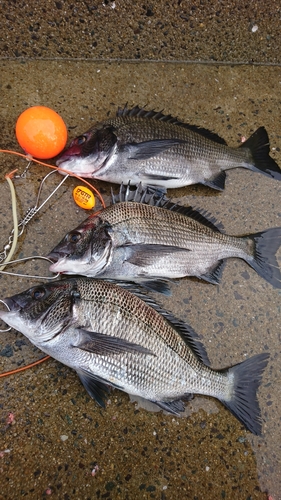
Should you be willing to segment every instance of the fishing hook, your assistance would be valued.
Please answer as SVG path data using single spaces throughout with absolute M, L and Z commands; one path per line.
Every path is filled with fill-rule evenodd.
M 7 304 L 2 300 L 0 298 L 0 303 L 4 304 L 7 308 L 8 311 L 10 311 L 10 309 L 8 305 L 9 304 Z M 3 330 L 0 329 L 0 333 L 2 333 L 7 332 L 11 330 L 11 327 L 8 328 Z
M 40 184 L 38 192 L 36 201 L 34 207 L 29 208 L 24 218 L 19 222 L 18 226 L 19 228 L 22 226 L 18 236 L 21 236 L 27 223 L 28 223 L 49 200 L 56 192 L 61 186 L 69 176 L 69 174 L 67 174 L 45 200 L 39 206 L 39 202 L 44 182 L 48 179 L 47 178 L 51 176 L 56 171 L 51 171 L 43 178 Z
M 40 198 L 44 182 L 51 174 L 55 173 L 55 170 L 48 173 L 42 180 L 40 184 L 35 205 L 27 210 L 25 217 L 18 223 L 17 221 L 16 206 L 16 200 L 14 187 L 11 178 L 11 174 L 15 173 L 13 172 L 7 176 L 7 180 L 10 185 L 12 197 L 12 206 L 14 222 L 14 227 L 10 233 L 9 237 L 8 242 L 5 246 L 3 251 L 0 255 L 0 261 L 1 265 L 0 270 L 2 271 L 8 263 L 13 254 L 14 253 L 18 238 L 22 235 L 26 225 L 38 212 L 49 200 L 61 186 L 69 176 L 69 174 L 66 175 L 46 199 L 39 205 Z M 7 258 L 7 252 L 9 253 Z
M 59 277 L 61 273 L 57 273 L 57 274 L 53 276 L 49 276 L 29 275 L 23 274 L 5 271 L 0 271 L 1 274 L 23 277 L 40 279 L 53 280 Z M 20 259 L 12 260 L 14 261 L 9 261 L 6 265 L 14 264 L 19 262 L 23 262 L 29 260 L 38 259 L 45 260 L 52 264 L 54 263 L 52 260 L 47 257 L 41 256 L 32 256 L 28 257 L 25 257 Z

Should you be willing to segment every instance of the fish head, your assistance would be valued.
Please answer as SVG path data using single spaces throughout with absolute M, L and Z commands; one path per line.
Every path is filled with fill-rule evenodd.
M 74 173 L 83 177 L 95 177 L 95 175 L 103 166 L 114 152 L 116 147 L 117 139 L 112 126 L 106 126 L 102 125 L 93 127 L 83 134 L 72 140 L 69 146 L 57 160 L 56 165 L 69 172 Z
M 66 234 L 60 243 L 49 253 L 48 258 L 55 262 L 50 266 L 50 272 L 69 274 L 80 274 L 93 277 L 100 274 L 109 263 L 112 252 L 112 236 L 111 238 L 112 229 L 109 223 L 103 220 L 98 215 L 92 215 L 75 229 Z
M 33 287 L 25 291 L 13 296 L 5 298 L 1 301 L 8 307 L 5 311 L 0 310 L 0 319 L 26 336 L 31 342 L 40 347 L 55 337 L 64 329 L 75 321 L 73 310 L 74 303 L 80 298 L 75 279 L 69 279 L 52 283 L 42 284 Z

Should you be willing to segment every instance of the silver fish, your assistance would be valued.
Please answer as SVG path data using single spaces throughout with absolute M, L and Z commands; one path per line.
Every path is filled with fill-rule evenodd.
M 261 434 L 261 416 L 256 393 L 261 381 L 262 373 L 267 364 L 268 357 L 267 353 L 257 355 L 239 364 L 223 370 L 210 369 L 206 352 L 194 331 L 185 324 L 157 306 L 153 301 L 142 294 L 133 293 L 114 284 L 103 281 L 84 278 L 73 278 L 51 283 L 39 285 L 17 295 L 3 300 L 10 310 L 0 312 L 0 318 L 8 324 L 28 337 L 30 341 L 43 351 L 76 371 L 87 391 L 103 407 L 109 385 L 136 396 L 140 396 L 157 404 L 163 409 L 175 414 L 184 411 L 183 399 L 192 394 L 199 394 L 213 396 L 219 400 L 254 434 Z
M 159 196 L 152 191 L 145 190 L 140 186 L 134 191 L 121 186 L 119 197 L 113 197 L 114 204 L 89 217 L 75 229 L 69 232 L 47 257 L 54 261 L 49 270 L 56 273 L 75 274 L 110 279 L 136 281 L 164 293 L 169 293 L 169 284 L 163 280 L 193 276 L 217 285 L 220 281 L 224 262 L 227 258 L 234 257 L 244 259 L 257 273 L 275 287 L 281 288 L 281 275 L 275 255 L 281 243 L 281 227 L 274 228 L 245 236 L 230 236 L 222 233 L 212 218 L 189 207 L 185 207 L 170 203 L 164 196 Z
M 86 132 L 73 140 L 57 161 L 57 165 L 67 170 L 83 177 L 88 177 L 119 184 L 130 181 L 132 185 L 137 185 L 140 181 L 144 185 L 162 186 L 163 190 L 200 183 L 218 190 L 224 189 L 226 175 L 225 170 L 241 167 L 262 173 L 267 176 L 281 181 L 281 170 L 274 160 L 269 156 L 270 149 L 268 135 L 264 127 L 260 127 L 251 137 L 238 148 L 228 147 L 223 139 L 205 129 L 183 123 L 169 115 L 165 115 L 160 112 L 148 111 L 137 106 L 132 109 L 118 109 L 117 116 L 95 124 Z

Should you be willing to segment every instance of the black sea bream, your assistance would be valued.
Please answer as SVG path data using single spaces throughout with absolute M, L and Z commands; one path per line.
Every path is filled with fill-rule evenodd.
M 83 278 L 72 278 L 37 286 L 17 295 L 3 300 L 10 310 L 0 312 L 0 318 L 8 324 L 28 337 L 30 341 L 43 351 L 76 371 L 89 394 L 102 406 L 109 386 L 115 387 L 132 395 L 140 396 L 155 403 L 167 411 L 176 414 L 185 410 L 183 402 L 191 393 L 212 396 L 218 399 L 254 434 L 261 434 L 261 416 L 256 393 L 261 381 L 262 373 L 267 364 L 268 354 L 259 354 L 235 366 L 220 371 L 209 368 L 207 355 L 195 332 L 188 326 L 157 306 L 152 300 L 141 294 L 137 295 L 106 281 Z
M 275 287 L 281 288 L 281 275 L 275 254 L 281 243 L 281 227 L 274 228 L 245 236 L 232 236 L 222 233 L 214 222 L 192 208 L 170 203 L 164 196 L 160 197 L 153 193 L 149 193 L 140 186 L 134 191 L 122 186 L 119 197 L 113 196 L 114 204 L 89 217 L 75 229 L 69 232 L 47 257 L 55 261 L 50 267 L 50 271 L 68 274 L 77 274 L 108 279 L 135 281 L 163 292 L 168 291 L 168 285 L 162 281 L 187 276 L 194 276 L 215 284 L 219 283 L 224 261 L 229 258 L 234 257 L 243 259 L 261 276 Z
M 264 127 L 260 127 L 250 138 L 239 147 L 228 147 L 224 140 L 204 129 L 183 123 L 172 117 L 164 115 L 160 112 L 147 111 L 138 107 L 119 109 L 117 116 L 95 124 L 86 132 L 73 140 L 57 161 L 58 166 L 83 177 L 87 177 L 120 184 L 122 183 L 136 185 L 140 182 L 144 185 L 160 186 L 164 190 L 168 188 L 175 188 L 200 183 L 222 191 L 225 184 L 226 170 L 240 167 L 261 173 L 275 179 L 281 180 L 281 170 L 274 160 L 269 156 L 270 149 L 268 135 Z

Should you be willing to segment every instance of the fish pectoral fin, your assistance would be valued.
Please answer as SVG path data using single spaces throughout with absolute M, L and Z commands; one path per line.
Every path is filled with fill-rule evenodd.
M 220 191 L 223 191 L 225 187 L 226 174 L 225 171 L 223 171 L 216 175 L 212 178 L 202 181 L 201 183 L 207 186 Z
M 170 289 L 169 283 L 178 284 L 178 281 L 173 279 L 166 279 L 150 277 L 140 278 L 139 277 L 134 279 L 134 281 L 122 281 L 110 279 L 106 281 L 112 282 L 136 295 L 140 295 L 143 294 L 142 297 L 148 297 L 145 295 L 149 290 L 158 292 L 171 297 L 172 293 Z
M 129 245 L 130 249 L 129 258 L 128 256 L 127 262 L 140 267 L 150 265 L 152 265 L 160 259 L 161 257 L 176 253 L 183 252 L 188 252 L 191 250 L 184 248 L 182 248 L 170 245 L 144 244 L 139 244 L 137 245 Z
M 174 401 L 167 402 L 159 401 L 151 401 L 165 411 L 178 416 L 180 415 L 180 412 L 184 412 L 185 411 L 185 407 L 183 402 L 181 400 L 178 400 Z
M 101 407 L 105 408 L 105 400 L 111 389 L 110 385 L 107 385 L 106 382 L 101 379 L 96 378 L 95 376 L 90 373 L 83 370 L 76 371 L 84 387 L 88 393 Z
M 79 344 L 74 346 L 85 351 L 99 355 L 114 355 L 126 352 L 146 354 L 150 355 L 154 355 L 154 353 L 148 349 L 138 344 L 130 342 L 124 339 L 117 337 L 111 336 L 101 333 L 86 330 L 82 328 L 79 328 L 80 336 L 80 340 Z
M 160 293 L 167 296 L 171 296 L 172 294 L 170 287 L 168 282 L 162 279 L 160 279 L 154 278 L 156 279 L 150 278 L 152 279 L 147 279 L 141 280 L 143 279 L 139 279 L 135 282 L 141 286 L 149 290 Z M 171 283 L 174 280 L 170 280 Z
M 219 284 L 221 280 L 222 273 L 224 268 L 225 260 L 221 259 L 209 272 L 202 275 L 198 276 L 198 278 L 202 279 L 212 284 Z
M 155 140 L 147 141 L 138 143 L 134 143 L 126 144 L 123 148 L 129 155 L 129 159 L 136 160 L 145 160 L 162 153 L 168 149 L 180 144 L 187 142 L 179 139 L 157 139 Z
M 144 171 L 141 175 L 142 178 L 147 180 L 148 181 L 167 181 L 176 179 L 180 178 L 178 176 L 164 175 L 148 173 L 144 173 Z M 167 192 L 163 190 L 163 193 Z M 152 185 L 151 187 L 153 187 Z

